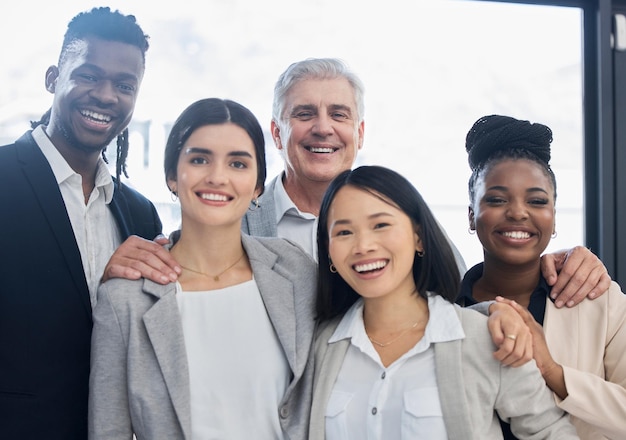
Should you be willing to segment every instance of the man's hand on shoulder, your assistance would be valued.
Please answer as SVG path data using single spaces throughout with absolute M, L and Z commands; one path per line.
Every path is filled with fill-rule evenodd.
M 180 267 L 168 251 L 163 246 L 169 242 L 166 237 L 160 236 L 151 241 L 133 235 L 118 247 L 105 268 L 101 283 L 111 278 L 120 278 L 133 279 L 146 278 L 160 284 L 167 284 L 176 280 L 181 271 Z
M 577 246 L 571 249 L 559 251 L 541 256 L 541 269 L 544 277 L 549 285 L 552 286 L 551 296 L 554 300 L 557 308 L 564 306 L 573 307 L 586 298 L 593 299 L 603 294 L 610 287 L 611 279 L 606 268 L 600 259 L 588 249 L 582 246 Z

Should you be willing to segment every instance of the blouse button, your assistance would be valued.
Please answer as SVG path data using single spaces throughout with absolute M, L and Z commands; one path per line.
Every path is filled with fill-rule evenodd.
M 371 411 L 373 415 L 376 415 L 377 413 L 377 408 L 375 407 L 371 409 L 373 410 Z
M 383 372 L 381 375 L 381 379 L 385 379 L 386 377 L 386 372 Z

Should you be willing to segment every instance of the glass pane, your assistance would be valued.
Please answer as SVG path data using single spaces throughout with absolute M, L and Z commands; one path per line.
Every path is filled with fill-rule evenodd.
M 131 183 L 158 205 L 168 233 L 178 225 L 177 206 L 171 203 L 162 172 L 162 153 L 168 128 L 183 108 L 196 99 L 212 96 L 227 97 L 241 102 L 253 110 L 267 130 L 269 177 L 278 174 L 283 166 L 268 134 L 274 81 L 291 62 L 309 57 L 342 57 L 362 78 L 366 86 L 366 137 L 357 164 L 380 164 L 396 169 L 414 182 L 470 265 L 482 259 L 478 239 L 467 232 L 467 181 L 469 174 L 464 147 L 465 134 L 477 117 L 496 112 L 547 124 L 554 130 L 553 165 L 558 180 L 557 223 L 558 237 L 551 243 L 551 250 L 583 243 L 581 13 L 578 9 L 477 1 L 419 0 L 410 4 L 404 0 L 373 2 L 358 0 L 315 0 L 304 3 L 291 0 L 230 0 L 199 2 L 180 0 L 171 6 L 156 7 L 149 2 L 120 1 L 108 1 L 111 8 L 134 14 L 151 38 L 147 59 L 147 69 L 135 114 L 128 167 Z M 67 21 L 76 13 L 101 2 L 68 0 L 38 5 L 35 15 L 29 2 L 14 2 L 0 7 L 0 36 L 6 43 L 0 49 L 3 62 L 0 78 L 5 86 L 0 91 L 0 142 L 5 143 L 16 138 L 49 107 L 51 99 L 42 86 L 46 67 L 55 64 Z

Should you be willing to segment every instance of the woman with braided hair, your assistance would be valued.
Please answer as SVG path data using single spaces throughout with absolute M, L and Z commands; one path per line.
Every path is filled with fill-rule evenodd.
M 493 299 L 512 305 L 520 314 L 530 328 L 533 336 L 534 358 L 558 406 L 568 411 L 581 439 L 626 439 L 626 297 L 614 281 L 607 292 L 593 301 L 585 300 L 576 307 L 557 309 L 550 297 L 550 288 L 541 274 L 540 257 L 555 232 L 556 178 L 549 164 L 552 132 L 547 126 L 506 116 L 490 115 L 477 120 L 467 135 L 466 148 L 472 173 L 469 182 L 469 221 L 471 230 L 475 230 L 484 250 L 484 261 L 470 269 L 464 277 L 458 303 L 465 305 Z M 504 438 L 516 438 L 514 433 L 509 430 Z M 503 421 L 503 429 L 509 429 Z

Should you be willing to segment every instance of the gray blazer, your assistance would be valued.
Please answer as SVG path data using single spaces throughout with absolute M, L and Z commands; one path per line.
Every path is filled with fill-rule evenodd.
M 513 432 L 519 439 L 578 439 L 575 429 L 570 423 L 566 414 L 556 406 L 551 394 L 533 361 L 519 368 L 503 367 L 493 356 L 494 347 L 487 328 L 486 317 L 475 311 L 456 306 L 466 337 L 466 339 L 434 344 L 437 381 L 445 426 L 450 440 L 472 440 L 501 439 L 502 435 L 495 410 L 505 419 L 510 419 Z M 325 438 L 325 414 L 327 403 L 350 343 L 347 339 L 330 344 L 327 342 L 341 319 L 337 318 L 321 325 L 315 343 L 315 365 L 313 398 L 309 440 L 321 440 Z
M 247 234 L 255 236 L 268 237 L 275 237 L 278 235 L 277 231 L 276 212 L 274 194 L 277 179 L 281 179 L 284 173 L 281 173 L 276 177 L 266 186 L 263 194 L 258 198 L 259 206 L 252 205 L 245 215 L 242 222 L 242 231 Z M 461 253 L 447 235 L 444 229 L 440 226 L 448 241 L 453 251 L 461 277 L 466 272 L 467 268 Z
M 247 234 L 255 236 L 268 237 L 277 237 L 277 231 L 276 212 L 275 205 L 274 192 L 277 180 L 281 178 L 283 174 L 281 172 L 278 176 L 271 180 L 271 182 L 265 186 L 264 193 L 258 199 L 259 206 L 257 208 L 253 203 L 246 213 L 242 221 L 242 231 Z
M 189 439 L 191 427 L 190 418 L 190 398 L 188 368 L 181 321 L 173 283 L 165 286 L 146 280 L 111 279 L 100 287 L 94 317 L 89 405 L 89 439 L 131 439 L 133 432 L 138 439 Z M 310 359 L 314 329 L 314 294 L 316 286 L 316 264 L 304 251 L 286 240 L 274 238 L 253 238 L 242 233 L 242 240 L 264 303 L 290 366 L 292 378 L 284 397 L 277 409 L 281 425 L 289 439 L 306 439 L 311 400 L 312 368 L 305 368 Z

